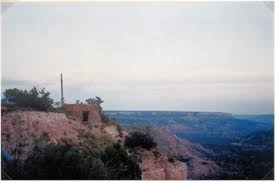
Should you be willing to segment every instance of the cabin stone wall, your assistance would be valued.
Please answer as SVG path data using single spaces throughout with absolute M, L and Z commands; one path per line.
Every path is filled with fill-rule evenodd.
M 78 120 L 81 122 L 82 122 L 94 125 L 101 124 L 102 122 L 100 111 L 100 110 L 96 104 L 64 104 L 63 109 L 68 116 Z M 88 120 L 83 122 L 84 112 L 88 112 Z

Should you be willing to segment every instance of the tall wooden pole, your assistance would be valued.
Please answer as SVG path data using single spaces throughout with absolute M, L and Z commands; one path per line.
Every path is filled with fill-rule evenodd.
M 62 72 L 61 75 L 61 106 L 65 105 L 64 104 L 63 90 L 63 81 Z

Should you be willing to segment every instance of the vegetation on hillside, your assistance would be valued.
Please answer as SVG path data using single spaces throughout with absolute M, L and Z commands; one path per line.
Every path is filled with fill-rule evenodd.
M 108 179 L 116 180 L 120 179 L 121 180 L 130 180 L 128 179 L 136 180 L 141 179 L 141 171 L 138 164 L 134 158 L 128 156 L 128 155 L 124 148 L 119 144 L 114 144 L 113 146 L 109 147 L 108 146 L 102 156 L 102 159 L 104 163 L 107 168 L 109 178 Z
M 69 144 L 55 144 L 51 143 L 42 148 L 36 146 L 25 161 L 11 161 L 5 162 L 5 173 L 12 179 L 77 179 L 110 180 L 134 180 L 141 179 L 141 171 L 135 159 L 127 155 L 125 149 L 119 144 L 115 144 L 103 150 L 97 148 L 91 149 L 79 146 L 73 146 Z
M 269 180 L 273 180 L 274 174 L 274 153 L 273 148 L 264 150 L 260 149 L 256 149 L 244 148 L 237 146 L 229 146 L 219 147 L 214 146 L 213 148 L 217 155 L 212 159 L 221 167 L 221 171 L 218 171 L 214 176 L 210 176 L 202 177 L 203 179 L 214 180 L 259 180 L 263 179 Z
M 54 100 L 50 98 L 50 92 L 45 91 L 45 89 L 44 88 L 39 90 L 35 87 L 31 88 L 33 89 L 27 90 L 21 90 L 16 88 L 12 89 L 6 89 L 3 94 L 4 94 L 5 98 L 7 98 L 14 102 L 15 106 L 29 108 L 46 111 L 52 108 L 53 101 Z
M 125 146 L 129 148 L 141 147 L 146 149 L 148 150 L 153 148 L 157 146 L 157 144 L 149 134 L 138 131 L 132 131 L 129 136 L 126 138 L 125 142 Z
M 49 143 L 50 141 L 45 139 L 37 138 L 34 139 L 34 147 L 27 157 L 27 158 L 20 156 L 23 152 L 17 152 L 18 156 L 13 153 L 7 155 L 12 157 L 12 159 L 2 158 L 2 172 L 6 173 L 2 175 L 2 179 L 26 179 L 35 180 L 46 179 L 79 179 L 102 180 L 136 180 L 141 179 L 141 171 L 135 157 L 128 155 L 125 147 L 119 144 L 114 144 L 108 136 L 97 138 L 82 131 L 81 130 L 79 136 L 81 140 L 81 145 L 72 145 L 70 141 L 65 139 L 56 144 L 57 143 Z M 27 109 L 43 111 L 53 111 L 58 109 L 53 108 L 53 99 L 50 98 L 50 92 L 46 92 L 44 88 L 40 90 L 35 87 L 29 90 L 11 89 L 5 90 L 4 95 L 6 99 L 1 103 L 13 109 Z M 106 124 L 116 124 L 120 133 L 121 131 L 120 127 L 111 119 L 105 115 L 102 110 L 101 104 L 104 101 L 98 97 L 86 99 L 87 104 L 97 104 L 103 119 Z M 25 145 L 18 142 L 18 149 L 23 149 Z M 23 139 L 21 136 L 17 138 Z

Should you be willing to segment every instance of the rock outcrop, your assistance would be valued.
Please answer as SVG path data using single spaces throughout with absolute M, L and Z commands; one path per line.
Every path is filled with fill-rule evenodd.
M 143 173 L 142 174 L 142 179 L 145 180 L 180 180 L 187 179 L 187 165 L 179 161 L 171 161 L 165 156 L 159 156 L 161 155 L 157 153 L 159 152 L 155 150 L 154 149 L 149 151 L 147 150 L 142 149 L 138 152 L 141 159 L 140 167 Z
M 89 128 L 85 125 L 78 121 L 74 120 L 68 119 L 64 113 L 45 112 L 33 111 L 13 111 L 11 112 L 6 112 L 2 113 L 2 144 L 7 150 L 13 154 L 16 152 L 18 145 L 22 146 L 23 153 L 22 157 L 25 158 L 27 154 L 31 151 L 35 142 L 44 143 L 48 143 L 52 142 L 55 143 L 60 142 L 65 140 L 70 143 L 77 144 L 88 145 L 88 142 L 86 142 L 85 138 L 95 138 L 94 141 L 100 142 L 100 137 L 106 137 L 110 136 L 101 132 L 100 128 Z M 111 135 L 109 138 L 112 139 Z
M 220 168 L 219 167 L 214 161 L 210 160 L 209 160 L 204 156 L 212 155 L 212 151 L 208 150 L 199 144 L 194 144 L 189 142 L 189 141 L 182 139 L 178 137 L 169 130 L 166 128 L 152 128 L 150 132 L 158 144 L 159 151 L 160 151 L 169 156 L 179 157 L 183 159 L 185 159 L 184 160 L 188 167 L 188 179 L 198 179 L 203 176 L 206 176 L 211 174 L 216 173 L 216 170 Z
M 91 147 L 96 146 L 105 147 L 117 142 L 123 142 L 128 133 L 127 131 L 123 130 L 116 124 L 106 124 L 101 121 L 92 127 L 75 118 L 66 117 L 68 116 L 63 113 L 46 112 L 34 111 L 4 111 L 1 119 L 2 127 L 2 143 L 2 147 L 14 156 L 18 154 L 19 146 L 21 151 L 20 158 L 25 159 L 35 144 L 44 145 L 51 142 L 55 143 L 64 141 L 79 145 Z M 138 151 L 138 155 L 140 158 L 140 167 L 142 170 L 142 179 L 153 180 L 162 180 L 171 179 L 182 180 L 187 179 L 187 168 L 185 164 L 178 161 L 169 161 L 167 157 L 163 155 L 157 155 L 158 151 L 154 150 L 150 150 L 150 151 L 142 149 Z

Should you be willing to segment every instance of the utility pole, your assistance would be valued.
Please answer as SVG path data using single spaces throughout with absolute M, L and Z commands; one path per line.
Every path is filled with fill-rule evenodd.
M 64 104 L 64 100 L 63 93 L 63 81 L 62 72 L 61 75 L 61 108 Z

